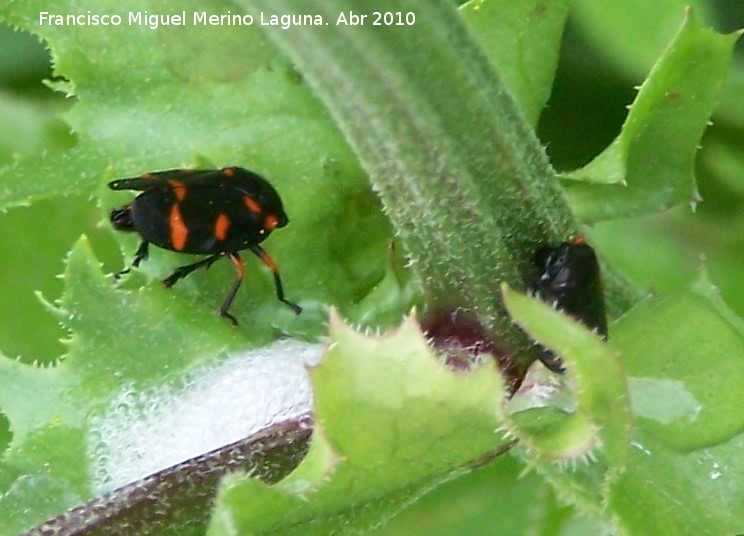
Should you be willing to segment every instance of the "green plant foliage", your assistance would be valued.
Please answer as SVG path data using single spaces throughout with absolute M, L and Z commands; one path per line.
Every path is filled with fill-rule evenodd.
M 625 118 L 624 107 L 635 98 L 630 88 L 640 84 L 678 30 L 684 4 L 692 5 L 694 18 L 726 34 L 744 26 L 743 4 L 710 1 L 680 2 L 602 2 L 595 0 L 579 0 L 572 4 L 572 16 L 552 100 L 543 117 L 541 133 L 555 162 L 563 170 L 574 169 L 590 160 L 616 137 Z M 741 137 L 744 125 L 742 99 L 743 50 L 740 41 L 734 53 L 734 61 L 718 99 L 720 103 L 715 110 L 700 145 L 695 162 L 697 187 L 703 200 L 692 214 L 686 203 L 663 213 L 596 224 L 589 233 L 593 242 L 612 264 L 619 267 L 642 288 L 653 288 L 662 293 L 685 286 L 694 277 L 699 255 L 705 254 L 712 276 L 728 304 L 740 315 L 744 314 L 744 288 L 740 283 L 744 257 L 739 254 L 744 228 L 738 215 L 744 199 L 740 187 L 743 182 Z M 692 183 L 684 179 L 686 193 Z M 695 73 L 697 68 L 688 67 L 686 72 Z M 701 65 L 709 63 L 706 57 Z
M 593 222 L 604 219 L 625 217 L 664 210 L 680 203 L 695 204 L 701 200 L 693 176 L 694 159 L 696 151 L 730 66 L 732 50 L 739 34 L 721 35 L 699 24 L 689 12 L 685 24 L 651 71 L 630 108 L 623 130 L 610 146 L 585 167 L 566 175 L 568 179 L 590 183 L 566 182 L 567 193 L 574 209 L 585 221 Z
M 394 26 L 338 26 L 331 32 L 300 25 L 289 34 L 276 27 L 269 27 L 270 34 L 301 69 L 335 117 L 361 161 L 380 196 L 430 304 L 476 309 L 491 330 L 515 347 L 526 351 L 527 342 L 513 329 L 499 299 L 499 281 L 522 287 L 534 251 L 544 243 L 557 242 L 579 231 L 536 137 L 506 88 L 449 3 L 426 3 L 416 7 L 418 22 L 404 31 Z M 371 13 L 377 5 L 367 0 L 352 3 L 328 0 L 315 5 L 327 21 L 348 9 Z M 607 277 L 612 309 L 622 310 L 632 302 L 635 290 L 619 277 Z M 247 11 L 274 10 L 300 15 L 302 8 L 294 2 L 246 1 Z M 405 2 L 387 5 L 390 10 L 406 10 Z M 549 58 L 543 59 L 543 68 L 554 65 Z
M 504 288 L 505 303 L 517 322 L 536 340 L 555 351 L 564 361 L 568 370 L 565 377 L 558 379 L 552 374 L 540 373 L 542 367 L 536 363 L 537 371 L 529 371 L 521 387 L 506 405 L 508 430 L 521 441 L 516 452 L 557 486 L 562 497 L 569 498 L 584 510 L 601 517 L 608 492 L 626 466 L 630 432 L 631 414 L 623 370 L 615 351 L 583 326 L 541 302 Z
M 68 258 L 65 274 L 66 290 L 62 301 L 50 309 L 74 335 L 68 343 L 69 351 L 62 362 L 54 367 L 39 367 L 23 364 L 4 358 L 0 360 L 4 388 L 0 393 L 0 406 L 10 421 L 13 439 L 3 459 L 4 470 L 22 475 L 0 499 L 0 517 L 14 521 L 0 526 L 0 534 L 12 536 L 19 531 L 90 498 L 93 466 L 86 447 L 90 440 L 92 416 L 108 404 L 124 385 L 151 386 L 182 377 L 189 366 L 206 356 L 217 356 L 232 348 L 245 346 L 249 341 L 207 312 L 198 313 L 184 300 L 177 304 L 161 289 L 144 289 L 136 293 L 118 291 L 100 271 L 86 240 L 81 239 Z M 152 311 L 168 310 L 170 314 L 155 325 L 149 323 Z M 269 325 L 262 332 L 257 329 L 253 334 L 253 343 L 269 339 Z
M 115 258 L 118 266 L 119 258 L 117 248 L 108 231 L 96 227 L 101 214 L 96 208 L 95 203 L 80 196 L 69 196 L 62 201 L 50 199 L 33 203 L 27 207 L 17 207 L 0 216 L 0 241 L 3 245 L 3 261 L 0 265 L 0 278 L 5 281 L 12 281 L 5 292 L 0 293 L 0 347 L 5 354 L 11 357 L 18 357 L 27 362 L 51 363 L 57 360 L 65 347 L 58 341 L 65 336 L 55 317 L 47 313 L 42 302 L 34 297 L 35 292 L 41 292 L 47 296 L 59 296 L 64 287 L 64 282 L 56 276 L 64 270 L 64 259 L 71 246 L 83 232 L 97 245 L 97 250 L 102 257 Z M 18 238 L 21 229 L 22 239 Z
M 543 2 L 538 0 L 517 2 L 498 0 L 472 0 L 461 6 L 461 13 L 469 28 L 478 40 L 484 52 L 488 55 L 519 108 L 531 125 L 535 125 L 549 97 L 557 62 L 560 43 L 568 12 L 568 1 Z
M 503 448 L 507 443 L 501 438 L 499 410 L 503 396 L 501 381 L 492 364 L 465 375 L 448 370 L 433 355 L 415 321 L 409 318 L 395 331 L 380 337 L 368 337 L 355 332 L 332 315 L 329 329 L 331 342 L 328 353 L 311 374 L 316 400 L 316 424 L 311 451 L 296 472 L 275 487 L 268 487 L 252 480 L 229 480 L 217 501 L 217 507 L 209 534 L 281 533 L 286 534 L 328 534 L 343 530 L 371 528 L 392 515 L 440 481 L 451 478 L 453 469 Z M 246 510 L 245 503 L 255 506 Z
M 542 329 L 556 329 L 551 343 L 564 338 L 562 355 L 567 361 L 569 379 L 574 374 L 577 411 L 555 432 L 555 419 L 536 421 L 522 444 L 527 452 L 547 448 L 537 441 L 548 438 L 551 432 L 561 434 L 546 445 L 554 450 L 564 444 L 567 437 L 575 441 L 568 446 L 583 447 L 584 460 L 561 460 L 574 468 L 567 472 L 548 460 L 555 453 L 549 450 L 532 463 L 566 497 L 570 497 L 585 510 L 591 511 L 633 534 L 726 534 L 740 529 L 744 522 L 736 505 L 741 499 L 741 489 L 728 475 L 736 472 L 744 422 L 739 414 L 731 411 L 744 377 L 744 364 L 740 358 L 744 349 L 744 322 L 723 305 L 716 288 L 703 279 L 687 290 L 669 296 L 648 298 L 612 326 L 613 346 L 622 349 L 624 368 L 620 368 L 616 357 L 599 348 L 583 354 L 579 348 L 593 337 L 569 320 L 546 322 Z M 507 292 L 506 299 L 512 313 L 536 337 L 550 346 L 546 330 L 541 340 L 535 330 L 542 315 L 546 317 L 559 314 L 532 302 L 532 311 L 525 310 L 531 299 Z M 590 402 L 595 442 L 584 444 L 570 421 L 581 413 L 582 398 Z M 533 388 L 517 395 L 507 406 L 525 407 L 520 397 L 530 396 L 539 403 Z M 622 379 L 626 373 L 635 425 L 631 434 L 628 401 Z M 524 434 L 517 419 L 516 435 Z M 588 460 L 602 460 L 598 465 Z
M 630 411 L 623 371 L 616 353 L 598 337 L 581 324 L 568 318 L 537 299 L 532 298 L 503 287 L 505 303 L 514 320 L 536 340 L 560 355 L 568 369 L 567 383 L 575 394 L 575 406 L 562 422 L 539 427 L 540 418 L 531 417 L 536 430 L 526 431 L 519 413 L 528 410 L 539 412 L 544 403 L 534 387 L 524 385 L 508 403 L 507 408 L 512 407 L 511 418 L 515 425 L 509 431 L 521 439 L 522 444 L 541 458 L 561 460 L 571 463 L 588 459 L 596 459 L 611 473 L 621 473 L 625 466 L 630 425 Z M 538 398 L 530 404 L 525 398 Z
M 636 421 L 631 442 L 631 455 L 627 470 L 612 491 L 609 506 L 619 517 L 623 526 L 632 534 L 645 535 L 671 533 L 682 535 L 741 533 L 744 522 L 743 512 L 738 506 L 744 498 L 744 491 L 735 476 L 742 467 L 741 451 L 744 420 L 736 409 L 744 374 L 744 323 L 722 303 L 716 289 L 704 278 L 688 289 L 664 296 L 650 298 L 636 307 L 617 323 L 614 330 L 615 344 L 622 348 Z
M 626 74 L 637 80 L 641 80 L 646 74 L 649 68 L 668 46 L 668 42 L 678 30 L 681 12 L 691 6 L 697 19 L 702 20 L 707 25 L 714 23 L 715 19 L 713 3 L 702 0 L 670 0 L 663 2 L 646 2 L 642 0 L 631 0 L 600 2 L 592 0 L 577 0 L 572 3 L 576 23 L 580 25 L 581 31 L 590 34 L 593 44 L 597 47 L 604 58 Z M 621 33 L 615 30 L 622 27 Z
M 69 193 L 102 194 L 104 208 L 124 204 L 132 195 L 101 193 L 103 180 L 177 166 L 218 166 L 239 163 L 266 175 L 281 193 L 293 227 L 303 229 L 312 241 L 294 233 L 283 233 L 286 239 L 268 248 L 284 271 L 289 293 L 295 288 L 308 290 L 308 299 L 345 305 L 361 299 L 383 276 L 389 228 L 352 154 L 323 109 L 291 66 L 264 40 L 257 27 L 227 27 L 171 26 L 152 30 L 147 25 L 97 26 L 38 26 L 39 12 L 67 13 L 67 3 L 0 4 L 0 13 L 10 22 L 32 30 L 50 43 L 56 71 L 72 82 L 54 85 L 79 101 L 65 117 L 78 142 L 64 152 L 51 149 L 32 157 L 22 155 L 0 169 L 0 209 Z M 101 0 L 86 7 L 95 13 L 126 13 L 151 8 L 146 1 L 123 10 L 119 3 Z M 213 275 L 210 283 L 199 285 L 201 297 L 213 304 L 225 296 L 225 276 L 217 284 Z M 182 258 L 171 257 L 165 266 L 157 263 L 168 256 L 159 252 L 142 269 L 163 278 Z M 271 292 L 271 279 L 264 276 L 246 279 L 247 296 Z M 157 12 L 200 11 L 197 3 L 174 2 L 157 5 Z M 237 300 L 235 309 L 239 318 L 258 313 L 257 301 Z M 231 59 L 230 68 L 216 69 L 215 56 Z M 133 256 L 136 240 L 125 238 L 127 261 Z M 365 241 L 353 240 L 354 233 L 342 230 L 365 230 Z M 213 2 L 211 10 L 228 9 L 227 3 Z M 311 273 L 304 267 L 313 263 L 324 267 Z M 191 281 L 180 288 L 193 289 Z
M 485 535 L 490 534 L 524 534 L 531 530 L 538 531 L 546 525 L 554 526 L 548 514 L 549 508 L 545 486 L 536 473 L 522 474 L 523 466 L 514 456 L 503 456 L 486 465 L 459 476 L 439 486 L 380 528 L 369 532 L 376 536 L 391 536 L 420 533 L 435 536 L 449 536 L 455 534 Z
M 217 26 L 125 24 L 120 27 L 39 25 L 39 12 L 68 13 L 77 8 L 61 2 L 0 0 L 0 18 L 45 40 L 55 68 L 47 84 L 58 93 L 37 104 L 39 89 L 23 90 L 28 44 L 6 29 L 0 63 L 0 108 L 10 127 L 0 134 L 0 201 L 3 256 L 0 342 L 24 360 L 0 359 L 0 536 L 11 536 L 100 494 L 90 445 L 101 416 L 126 390 L 138 400 L 152 392 L 176 394 L 204 362 L 223 362 L 234 351 L 264 346 L 280 335 L 312 340 L 330 331 L 331 344 L 323 362 L 312 370 L 316 412 L 311 450 L 296 471 L 272 487 L 239 473 L 223 479 L 209 520 L 213 488 L 201 490 L 199 504 L 184 514 L 214 535 L 266 533 L 409 534 L 432 523 L 439 534 L 731 534 L 744 532 L 738 455 L 744 423 L 736 408 L 744 377 L 742 323 L 706 280 L 675 290 L 685 279 L 684 259 L 699 255 L 681 248 L 691 236 L 715 242 L 725 280 L 740 282 L 741 132 L 740 78 L 734 75 L 723 93 L 726 133 L 717 132 L 699 160 L 721 180 L 702 194 L 729 207 L 680 234 L 679 244 L 654 243 L 664 223 L 612 223 L 651 236 L 622 241 L 610 227 L 587 231 L 602 260 L 664 253 L 669 268 L 656 273 L 649 258 L 633 259 L 637 274 L 658 277 L 665 292 L 647 298 L 606 262 L 602 272 L 613 321 L 607 343 L 552 309 L 520 293 L 531 278 L 534 250 L 586 230 L 582 223 L 659 211 L 699 199 L 692 169 L 698 145 L 726 78 L 736 34 L 721 36 L 696 21 L 712 19 L 702 0 L 661 54 L 684 15 L 678 3 L 575 2 L 578 26 L 597 39 L 597 50 L 622 72 L 639 76 L 659 54 L 615 141 L 590 164 L 559 183 L 533 128 L 551 92 L 568 2 L 473 0 L 458 13 L 448 0 L 417 3 L 415 24 L 407 28 L 334 25 L 339 14 L 382 9 L 369 0 L 320 0 L 311 7 L 330 23 L 320 27 Z M 116 286 L 108 274 L 132 259 L 137 237 L 116 235 L 120 256 L 105 222 L 108 209 L 128 203 L 132 195 L 105 189 L 109 179 L 178 166 L 214 167 L 241 164 L 266 175 L 281 193 L 292 223 L 265 244 L 281 268 L 288 296 L 306 309 L 299 318 L 275 302 L 270 275 L 253 263 L 233 310 L 242 325 L 235 331 L 214 313 L 235 273 L 223 262 L 167 291 L 155 283 L 189 258 L 154 248 L 149 261 Z M 530 358 L 530 337 L 559 352 L 570 370 L 560 378 L 535 363 L 515 395 L 505 404 L 503 382 L 490 362 L 468 373 L 448 371 L 436 360 L 413 317 L 389 333 L 363 336 L 327 310 L 375 328 L 396 326 L 412 304 L 462 305 L 472 309 L 523 358 Z M 252 13 L 288 13 L 309 8 L 288 0 L 137 1 L 124 7 L 110 0 L 95 0 L 84 7 L 94 13 Z M 146 534 L 182 534 L 177 521 L 144 519 Z M 54 343 L 56 319 L 69 335 L 64 356 Z M 607 31 L 619 20 L 633 20 L 632 31 Z M 70 249 L 60 285 L 49 284 Z M 509 445 L 515 456 L 486 463 Z M 406 2 L 391 2 L 386 10 L 413 10 Z M 497 505 L 490 487 L 510 496 Z M 66 527 L 74 536 L 86 530 L 81 524 Z M 525 462 L 531 474 L 516 482 Z M 123 500 L 107 509 L 136 506 Z M 117 530 L 102 524 L 95 535 Z

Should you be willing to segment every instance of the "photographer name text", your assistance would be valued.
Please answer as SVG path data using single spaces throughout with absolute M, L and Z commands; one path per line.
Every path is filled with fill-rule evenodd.
M 104 14 L 89 12 L 81 14 L 59 14 L 41 11 L 39 17 L 39 26 L 141 26 L 154 30 L 167 26 L 251 26 L 255 25 L 280 27 L 285 30 L 295 26 L 326 26 L 331 24 L 320 15 L 314 14 L 275 14 L 261 12 L 255 15 L 226 13 L 220 14 L 211 14 L 207 12 L 193 12 L 189 14 L 185 11 L 179 13 L 159 14 L 150 13 L 146 11 L 128 12 L 124 14 Z M 381 26 L 412 26 L 415 22 L 415 14 L 411 12 L 394 12 L 376 11 L 364 14 L 349 11 L 339 13 L 332 23 L 338 26 L 360 26 L 364 25 Z

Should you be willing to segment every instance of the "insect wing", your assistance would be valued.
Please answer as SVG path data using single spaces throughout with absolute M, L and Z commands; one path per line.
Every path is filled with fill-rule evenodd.
M 173 169 L 146 173 L 138 177 L 134 177 L 117 179 L 108 183 L 108 187 L 113 190 L 126 190 L 145 191 L 158 186 L 166 186 L 171 181 L 181 182 L 197 180 L 208 175 L 218 173 L 214 170 Z

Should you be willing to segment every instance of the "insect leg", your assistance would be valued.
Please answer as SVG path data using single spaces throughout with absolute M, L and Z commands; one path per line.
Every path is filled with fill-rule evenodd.
M 261 261 L 273 272 L 277 299 L 281 302 L 289 306 L 296 314 L 300 314 L 302 310 L 300 306 L 286 299 L 285 300 L 283 288 L 278 268 L 269 254 L 258 245 L 253 245 L 249 247 L 253 253 L 258 256 Z
M 132 266 L 138 267 L 141 262 L 147 260 L 149 256 L 149 242 L 143 240 L 135 254 L 135 256 L 132 262 Z
M 181 266 L 177 268 L 167 277 L 163 281 L 164 287 L 169 288 L 181 279 L 184 278 L 194 271 L 205 266 L 207 268 L 217 260 L 222 257 L 223 253 L 219 253 L 192 264 Z
M 145 260 L 149 257 L 149 241 L 142 241 L 138 248 L 136 252 L 133 260 L 130 267 L 123 270 L 113 275 L 115 280 L 119 280 L 121 276 L 130 272 L 132 267 L 138 267 L 141 262 Z
M 234 327 L 238 325 L 236 318 L 228 312 L 244 277 L 244 270 L 245 266 L 243 261 L 238 253 L 230 253 L 229 256 L 237 272 L 237 276 L 232 285 L 219 309 L 220 315 L 230 320 Z
M 557 373 L 565 373 L 566 369 L 563 365 L 562 360 L 553 351 L 549 350 L 541 345 L 535 343 L 533 350 L 536 357 L 550 370 Z

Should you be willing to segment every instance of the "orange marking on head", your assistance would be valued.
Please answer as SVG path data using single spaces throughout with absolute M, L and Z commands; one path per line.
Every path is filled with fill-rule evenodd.
M 172 188 L 175 194 L 177 201 L 183 201 L 185 198 L 187 193 L 187 189 L 185 185 L 181 182 L 174 179 L 168 179 L 168 183 Z
M 262 212 L 262 208 L 260 204 L 256 200 L 249 196 L 244 196 L 244 201 L 246 206 L 248 210 L 254 214 L 259 214 Z
M 234 169 L 229 167 L 227 167 L 222 169 L 223 173 L 226 177 L 230 178 L 234 177 L 235 173 Z
M 139 176 L 141 177 L 138 178 L 145 179 L 150 179 L 154 178 L 154 175 L 151 173 L 145 173 Z
M 213 233 L 216 238 L 220 241 L 224 241 L 226 237 L 229 228 L 231 224 L 231 222 L 226 214 L 220 213 L 218 216 L 214 226 Z
M 586 244 L 586 240 L 584 236 L 582 235 L 577 235 L 571 240 L 571 244 L 574 245 L 582 245 Z
M 179 251 L 183 250 L 186 244 L 189 232 L 180 212 L 179 206 L 176 202 L 171 209 L 168 222 L 169 225 L 171 244 L 174 250 Z
M 278 227 L 279 221 L 276 215 L 272 214 L 270 214 L 265 217 L 264 224 L 265 229 L 272 231 Z

